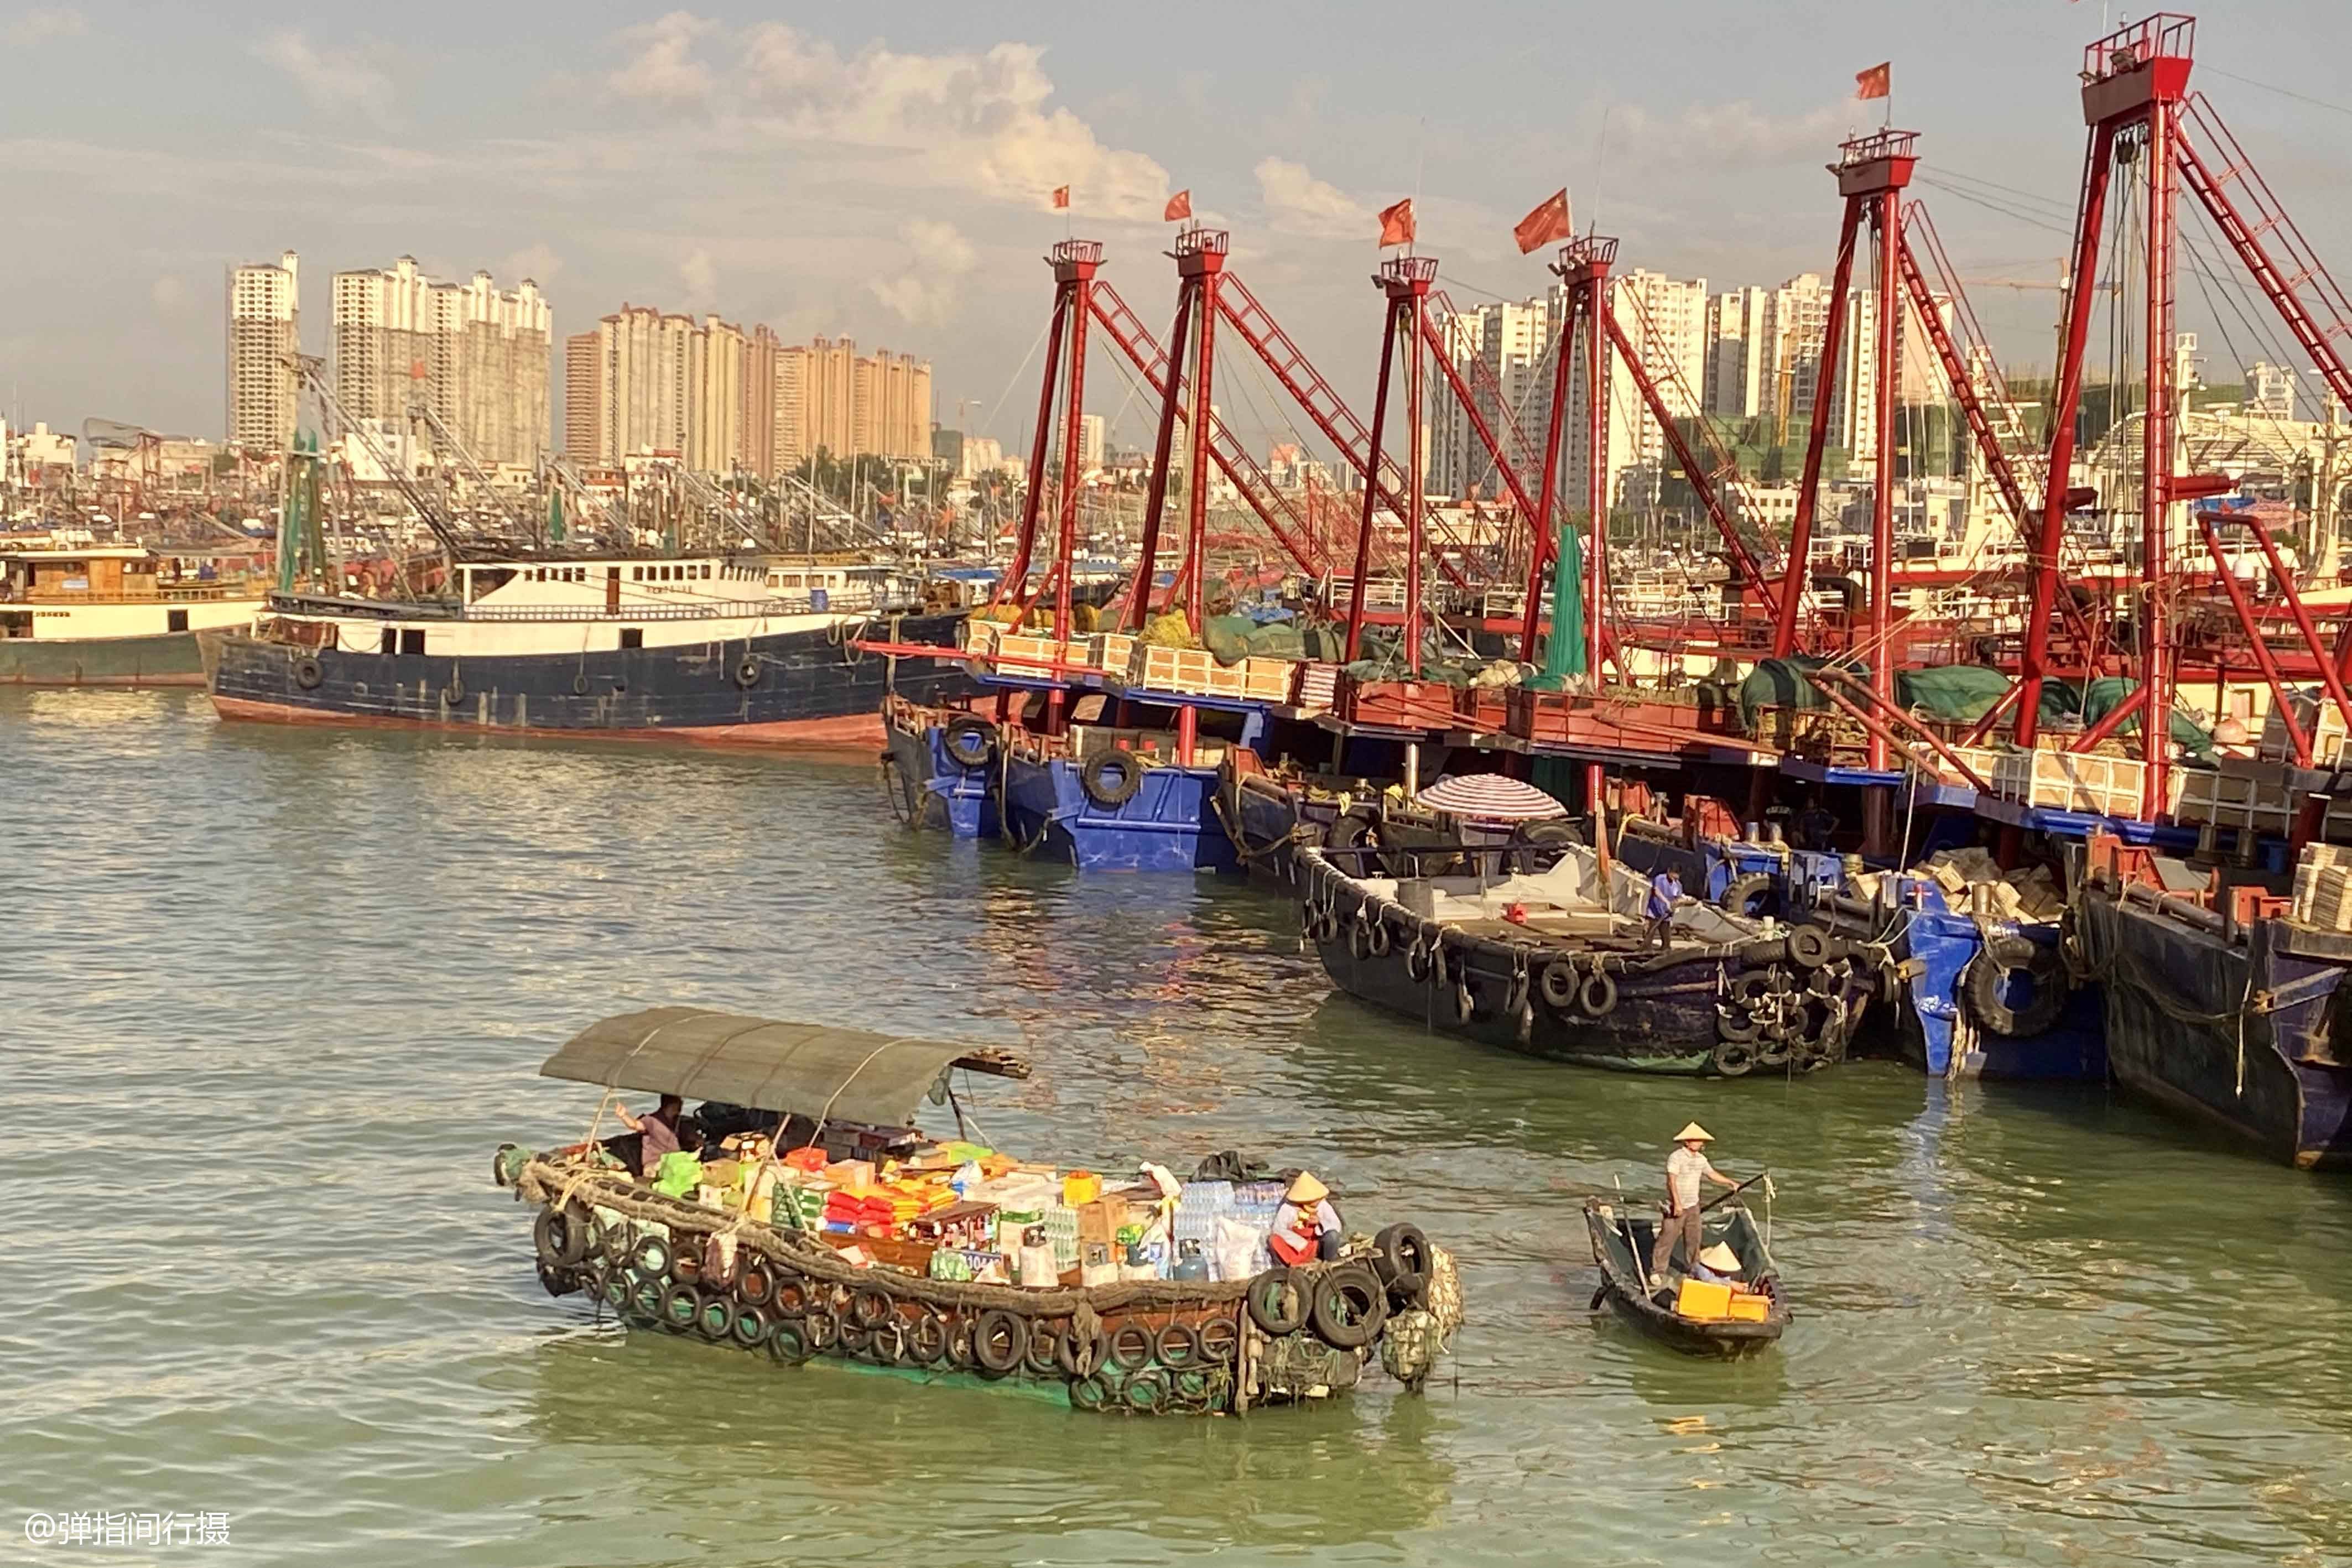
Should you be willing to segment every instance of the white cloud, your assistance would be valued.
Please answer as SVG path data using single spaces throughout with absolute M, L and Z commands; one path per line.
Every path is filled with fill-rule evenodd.
M 1316 176 L 1302 163 L 1270 156 L 1259 162 L 1254 172 L 1259 183 L 1261 202 L 1271 225 L 1278 231 L 1335 238 L 1369 238 L 1376 235 L 1371 208 Z
M 965 279 L 977 265 L 977 254 L 971 242 L 951 224 L 920 218 L 903 225 L 900 233 L 914 253 L 914 266 L 896 278 L 872 282 L 873 294 L 904 320 L 912 325 L 942 325 L 950 320 L 961 298 Z
M 13 46 L 30 47 L 58 38 L 81 36 L 88 32 L 88 22 L 79 10 L 68 7 L 36 7 L 26 12 L 0 31 L 0 41 Z
M 160 314 L 174 314 L 186 300 L 187 293 L 184 286 L 179 278 L 168 275 L 155 279 L 150 288 L 151 299 Z
M 678 273 L 685 293 L 684 302 L 689 310 L 707 308 L 715 302 L 718 291 L 718 267 L 709 249 L 698 246 L 679 261 Z
M 1718 169 L 1748 167 L 1814 153 L 1830 154 L 1838 136 L 1853 128 L 1855 111 L 1852 103 L 1822 106 L 1794 116 L 1773 117 L 1744 99 L 1727 103 L 1694 104 L 1671 116 L 1654 116 L 1635 104 L 1612 107 L 1610 138 L 1612 150 L 1622 147 L 1635 161 L 1677 164 L 1702 158 Z
M 696 40 L 716 30 L 719 24 L 678 9 L 651 22 L 626 28 L 615 35 L 617 41 L 634 47 L 636 51 L 625 65 L 607 75 L 607 85 L 621 97 L 674 106 L 701 103 L 710 96 L 716 78 L 710 68 L 692 57 Z
M 313 47 L 300 31 L 283 28 L 253 46 L 253 54 L 285 71 L 312 107 L 341 112 L 356 111 L 381 125 L 390 120 L 394 87 L 388 74 L 361 51 Z

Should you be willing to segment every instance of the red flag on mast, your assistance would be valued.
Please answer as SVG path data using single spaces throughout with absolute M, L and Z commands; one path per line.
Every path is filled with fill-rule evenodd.
M 1416 236 L 1412 199 L 1407 198 L 1381 210 L 1378 215 L 1381 227 L 1379 245 L 1383 248 L 1394 246 L 1412 244 Z
M 1573 233 L 1567 190 L 1562 188 L 1528 213 L 1513 230 L 1521 255 L 1528 254 L 1549 243 L 1569 237 Z
M 1069 208 L 1071 187 L 1067 185 L 1062 185 L 1055 189 L 1052 194 L 1052 204 L 1055 210 L 1065 210 Z
M 1163 222 L 1177 222 L 1192 218 L 1192 214 L 1189 188 L 1177 193 L 1168 200 L 1163 212 Z
M 1857 90 L 1854 97 L 1864 100 L 1884 99 L 1889 97 L 1891 83 L 1891 62 L 1884 62 L 1856 73 Z

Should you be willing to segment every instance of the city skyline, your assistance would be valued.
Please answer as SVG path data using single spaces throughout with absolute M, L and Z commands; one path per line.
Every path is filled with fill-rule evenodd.
M 204 308 L 223 266 L 291 248 L 333 264 L 411 252 L 436 276 L 533 277 L 556 299 L 660 298 L 773 325 L 782 337 L 925 342 L 946 408 L 971 405 L 972 429 L 1014 444 L 1028 415 L 1012 386 L 1045 313 L 1043 246 L 1073 226 L 1107 241 L 1111 276 L 1156 330 L 1165 329 L 1162 197 L 1187 185 L 1202 217 L 1235 230 L 1235 264 L 1351 401 L 1366 402 L 1376 318 L 1361 286 L 1377 205 L 1417 192 L 1423 238 L 1463 298 L 1524 298 L 1548 280 L 1508 244 L 1509 223 L 1555 183 L 1570 186 L 1578 223 L 1625 236 L 1627 267 L 1754 286 L 1829 267 L 1835 233 L 1834 189 L 1821 171 L 1841 136 L 1879 118 L 1850 97 L 1854 67 L 1894 58 L 1894 120 L 1923 131 L 1923 188 L 1965 273 L 1994 283 L 1975 298 L 2006 361 L 2043 365 L 2082 136 L 2073 74 L 2097 19 L 2046 0 L 1979 6 L 1966 28 L 1925 4 L 1852 13 L 1809 2 L 1775 25 L 1712 0 L 1685 7 L 1688 28 L 1497 5 L 1425 37 L 1423 81 L 1475 70 L 1479 92 L 1381 99 L 1341 91 L 1398 11 L 1372 5 L 1353 27 L 1226 6 L 1132 20 L 1118 38 L 1064 35 L 1043 9 L 901 8 L 882 29 L 847 17 L 782 26 L 731 4 L 667 12 L 604 6 L 458 52 L 394 44 L 332 18 L 243 32 L 117 5 L 44 5 L 38 22 L 0 23 L 22 78 L 1 113 L 26 242 L 0 259 L 0 282 L 57 306 L 0 326 L 0 370 L 12 413 L 66 428 L 92 414 L 200 434 L 212 426 L 221 334 Z M 2339 10 L 2278 0 L 2205 26 L 2199 68 L 2325 256 L 2352 251 L 2352 219 L 2324 198 L 2348 172 L 2328 85 L 2315 67 L 2352 33 Z M 427 0 L 415 13 L 421 37 L 466 15 Z M 1261 47 L 1238 57 L 1216 37 L 1245 18 Z M 326 318 L 325 267 L 312 268 L 303 318 Z M 65 241 L 80 230 L 119 235 L 100 256 Z M 2269 43 L 2290 28 L 2310 47 L 2282 57 Z M 2183 290 L 2184 326 L 2208 307 L 2193 287 Z M 1066 220 L 1047 199 L 1064 183 L 1075 191 Z

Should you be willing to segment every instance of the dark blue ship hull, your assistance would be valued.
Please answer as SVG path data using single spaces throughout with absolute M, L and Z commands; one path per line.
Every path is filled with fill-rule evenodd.
M 1038 760 L 1015 755 L 1006 767 L 1003 806 L 1007 836 L 1040 854 L 1089 870 L 1177 872 L 1239 870 L 1239 859 L 1215 811 L 1216 768 L 1151 767 L 1143 770 L 1141 786 L 1131 798 L 1115 807 L 1099 804 L 1085 793 L 1076 764 L 1059 756 Z
M 852 644 L 856 632 L 835 626 L 720 642 L 570 653 L 467 658 L 308 647 L 241 635 L 226 639 L 213 651 L 210 686 L 215 706 L 224 717 L 285 722 L 374 723 L 500 732 L 761 745 L 879 746 L 883 738 L 880 705 L 891 689 L 919 701 L 943 701 L 970 694 L 974 684 L 961 664 L 865 653 Z M 895 642 L 953 646 L 962 612 L 899 617 L 892 630 Z

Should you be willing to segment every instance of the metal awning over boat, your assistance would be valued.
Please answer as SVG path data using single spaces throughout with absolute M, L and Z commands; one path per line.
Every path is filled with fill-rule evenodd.
M 908 1126 L 922 1099 L 950 1065 L 1015 1079 L 1030 1076 L 1026 1061 L 1001 1050 L 888 1035 L 832 1026 L 789 1022 L 688 1007 L 665 1007 L 610 1017 L 581 1031 L 542 1063 L 540 1075 L 626 1090 L 720 1102 L 771 1113 L 887 1127 Z

